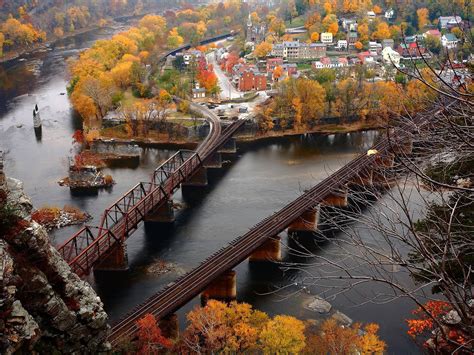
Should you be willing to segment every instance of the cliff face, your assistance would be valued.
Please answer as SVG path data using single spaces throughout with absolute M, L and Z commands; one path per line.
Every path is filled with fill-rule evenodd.
M 100 344 L 108 329 L 106 314 L 101 301 L 89 284 L 81 280 L 76 274 L 72 273 L 68 265 L 50 243 L 47 232 L 43 227 L 29 219 L 32 207 L 29 198 L 23 194 L 21 181 L 7 178 L 6 184 L 0 184 L 0 353 L 9 354 L 18 351 L 29 353 L 35 350 L 41 353 L 95 353 L 106 349 L 106 344 Z

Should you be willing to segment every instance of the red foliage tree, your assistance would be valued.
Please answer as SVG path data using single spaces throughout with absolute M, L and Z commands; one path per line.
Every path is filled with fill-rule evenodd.
M 158 354 L 160 350 L 167 349 L 171 348 L 172 344 L 170 340 L 163 336 L 160 329 L 157 324 L 156 318 L 151 314 L 146 314 L 144 317 L 137 321 L 138 331 L 138 349 L 137 353 L 146 355 L 153 354 Z

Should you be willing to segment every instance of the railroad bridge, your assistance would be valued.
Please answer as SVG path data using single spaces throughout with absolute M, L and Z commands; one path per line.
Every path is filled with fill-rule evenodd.
M 220 167 L 221 163 L 220 153 L 236 152 L 235 141 L 232 137 L 246 120 L 236 120 L 224 129 L 221 128 L 220 118 L 211 111 L 197 104 L 191 103 L 189 109 L 206 117 L 210 124 L 210 133 L 195 151 L 183 150 L 179 151 L 155 169 L 149 182 L 140 182 L 131 189 L 105 210 L 98 227 L 85 226 L 58 248 L 61 255 L 68 263 L 73 271 L 81 277 L 87 276 L 92 270 L 125 270 L 128 266 L 125 242 L 133 233 L 141 222 L 171 222 L 174 218 L 172 206 L 172 195 L 180 187 L 187 190 L 207 185 L 207 167 Z
M 329 206 L 342 207 L 348 204 L 349 187 L 366 186 L 388 188 L 394 181 L 393 168 L 396 155 L 410 154 L 412 150 L 412 126 L 406 125 L 400 128 L 387 130 L 387 135 L 364 154 L 355 159 L 278 211 L 260 222 L 243 235 L 237 238 L 202 262 L 199 266 L 182 276 L 138 306 L 113 326 L 108 340 L 113 346 L 118 344 L 125 338 L 133 338 L 137 330 L 137 321 L 148 313 L 152 314 L 160 321 L 160 325 L 169 335 L 177 331 L 177 318 L 174 312 L 200 294 L 204 303 L 208 298 L 229 300 L 236 297 L 236 272 L 232 269 L 248 258 L 249 262 L 281 260 L 280 238 L 279 234 L 286 230 L 290 233 L 309 234 L 317 229 L 318 213 L 321 206 Z

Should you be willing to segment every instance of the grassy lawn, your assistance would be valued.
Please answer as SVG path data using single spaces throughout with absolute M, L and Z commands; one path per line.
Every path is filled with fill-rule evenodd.
M 300 70 L 308 70 L 312 68 L 312 65 L 309 63 L 297 63 L 297 69 Z
M 185 127 L 192 127 L 199 126 L 201 123 L 201 121 L 197 120 L 190 119 L 176 118 L 169 118 L 168 121 L 174 123 L 179 124 Z
M 134 97 L 130 88 L 129 88 L 124 92 L 122 101 L 121 101 L 123 106 L 130 106 L 134 104 L 137 100 L 139 100 L 138 98 Z
M 291 28 L 303 26 L 305 23 L 305 16 L 303 15 L 297 17 L 292 19 L 292 22 L 288 21 L 285 22 L 285 26 L 288 28 Z

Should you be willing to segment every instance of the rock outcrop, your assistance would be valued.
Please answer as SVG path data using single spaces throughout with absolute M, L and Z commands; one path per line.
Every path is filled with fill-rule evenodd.
M 70 268 L 51 244 L 46 229 L 29 218 L 32 207 L 31 202 L 23 192 L 22 185 L 18 180 L 7 179 L 6 184 L 0 185 L 0 224 L 0 354 L 10 354 L 15 352 L 28 353 L 36 352 L 43 353 L 95 353 L 106 350 L 108 346 L 102 342 L 108 330 L 108 317 L 103 308 L 103 304 L 89 284 L 81 280 Z

